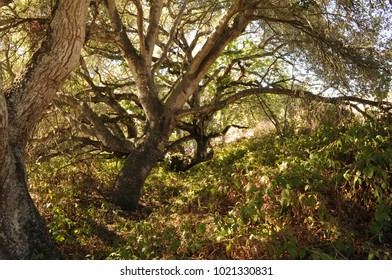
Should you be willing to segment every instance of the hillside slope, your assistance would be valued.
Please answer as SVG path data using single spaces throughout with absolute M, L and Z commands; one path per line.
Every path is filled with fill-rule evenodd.
M 366 124 L 356 124 L 345 128 L 321 128 L 317 131 L 303 135 L 296 134 L 284 138 L 269 134 L 253 139 L 232 143 L 216 152 L 213 160 L 181 173 L 170 173 L 163 162 L 148 179 L 143 198 L 143 207 L 138 213 L 129 213 L 118 210 L 109 202 L 111 185 L 117 170 L 116 162 L 99 159 L 86 159 L 70 165 L 65 165 L 64 159 L 58 158 L 39 166 L 31 166 L 32 190 L 42 213 L 47 220 L 52 234 L 65 258 L 76 259 L 92 258 L 97 259 L 392 259 L 392 228 L 391 224 L 392 186 L 392 132 L 390 128 Z

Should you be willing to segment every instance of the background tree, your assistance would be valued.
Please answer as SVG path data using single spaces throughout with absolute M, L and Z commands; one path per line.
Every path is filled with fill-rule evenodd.
M 206 136 L 213 135 L 205 130 L 206 126 L 219 111 L 254 95 L 265 96 L 277 95 L 353 106 L 360 110 L 358 103 L 376 107 L 383 111 L 389 111 L 392 105 L 384 100 L 389 93 L 391 60 L 390 35 L 386 32 L 391 26 L 389 1 L 375 1 L 371 4 L 365 1 L 244 1 L 115 1 L 105 0 L 95 6 L 81 65 L 58 96 L 56 106 L 62 109 L 72 126 L 78 129 L 79 133 L 72 133 L 72 138 L 82 143 L 126 158 L 115 183 L 113 198 L 115 203 L 123 209 L 136 209 L 144 182 L 157 160 L 161 159 L 168 146 L 176 141 L 194 140 L 201 135 L 198 148 L 208 142 Z M 183 130 L 184 139 L 180 140 L 172 131 Z M 208 149 L 204 152 L 198 158 L 210 158 Z
M 79 63 L 80 50 L 84 42 L 87 11 L 90 1 L 59 0 L 53 7 L 52 15 L 44 14 L 39 14 L 39 18 L 34 20 L 20 18 L 19 12 L 23 12 L 24 1 L 2 1 L 0 7 L 2 15 L 1 22 L 1 46 L 5 56 L 1 58 L 1 66 L 5 69 L 4 74 L 7 87 L 0 89 L 0 218 L 0 257 L 14 259 L 47 258 L 53 258 L 57 256 L 45 226 L 28 192 L 25 165 L 25 148 L 32 129 L 39 120 L 44 110 L 51 101 L 56 92 L 63 83 L 68 75 Z M 13 74 L 15 70 L 12 60 L 14 51 L 12 41 L 17 40 L 18 52 L 22 51 L 29 52 L 19 43 L 24 39 L 22 34 L 14 35 L 15 29 L 28 26 L 33 22 L 51 22 L 47 27 L 45 38 L 40 46 L 36 48 L 29 61 L 18 78 L 14 79 Z M 28 38 L 33 46 L 34 34 L 30 34 Z

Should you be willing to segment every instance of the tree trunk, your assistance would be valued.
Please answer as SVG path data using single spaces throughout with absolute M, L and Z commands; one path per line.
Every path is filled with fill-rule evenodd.
M 28 192 L 25 166 L 22 154 L 15 147 L 11 147 L 5 156 L 5 168 L 1 169 L 0 210 L 0 259 L 52 259 L 59 258 L 59 255 L 55 249 L 45 225 L 32 200 Z
M 114 203 L 122 209 L 125 210 L 136 211 L 139 207 L 139 201 L 144 183 L 158 159 L 155 155 L 156 151 L 150 150 L 144 150 L 142 151 L 136 151 L 127 157 L 116 179 L 114 190 L 112 198 Z
M 139 207 L 139 202 L 143 187 L 146 179 L 149 175 L 153 168 L 161 157 L 166 146 L 170 135 L 175 125 L 174 124 L 171 118 L 162 118 L 155 128 L 151 127 L 148 134 L 145 139 L 143 145 L 137 150 L 136 150 L 127 157 L 118 175 L 117 176 L 112 197 L 113 203 L 124 210 L 136 211 Z
M 43 221 L 28 192 L 25 162 L 24 163 L 25 149 L 30 133 L 48 105 L 69 74 L 79 64 L 80 51 L 85 39 L 85 29 L 89 0 L 57 0 L 54 10 L 53 17 L 47 31 L 47 37 L 42 43 L 40 48 L 32 57 L 18 81 L 4 91 L 0 87 L 0 259 L 32 259 L 39 258 L 48 259 L 59 258 Z

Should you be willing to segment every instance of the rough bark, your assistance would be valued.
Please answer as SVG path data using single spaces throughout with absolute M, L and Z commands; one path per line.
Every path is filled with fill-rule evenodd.
M 23 154 L 14 147 L 10 147 L 5 158 L 5 162 L 6 167 L 1 170 L 1 179 L 5 178 L 0 191 L 0 198 L 1 202 L 0 211 L 1 215 L 0 236 L 0 258 L 11 259 L 54 259 L 59 257 L 51 240 L 45 225 L 30 196 L 27 189 L 27 180 L 23 158 Z
M 167 145 L 169 137 L 175 126 L 174 118 L 169 115 L 165 115 L 159 122 L 151 124 L 151 127 L 142 146 L 138 149 L 132 152 L 126 159 L 118 175 L 117 176 L 112 196 L 113 202 L 124 210 L 129 210 L 133 211 L 139 209 L 139 202 L 143 187 L 146 179 L 157 162 L 162 156 L 163 151 Z
M 146 179 L 155 165 L 157 160 L 157 154 L 160 152 L 156 150 L 145 149 L 140 151 L 135 151 L 127 157 L 116 180 L 114 190 L 112 195 L 113 203 L 124 210 L 136 211 L 139 207 L 139 202 L 143 186 Z
M 84 42 L 87 12 L 89 1 L 85 0 L 59 0 L 56 4 L 51 22 L 47 32 L 47 36 L 39 50 L 32 57 L 20 79 L 4 92 L 0 92 L 0 229 L 0 258 L 11 259 L 33 259 L 37 258 L 52 259 L 58 256 L 44 223 L 29 194 L 28 189 L 25 164 L 24 159 L 25 155 L 24 151 L 30 132 L 51 100 L 70 72 L 78 65 L 81 48 Z

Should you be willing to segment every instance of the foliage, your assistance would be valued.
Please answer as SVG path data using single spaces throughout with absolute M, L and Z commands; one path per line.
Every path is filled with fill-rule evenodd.
M 363 124 L 354 121 L 338 128 L 327 125 L 306 134 L 297 133 L 284 137 L 271 133 L 262 135 L 257 139 L 243 140 L 218 150 L 214 159 L 185 172 L 172 173 L 164 163 L 159 164 L 148 179 L 142 200 L 144 207 L 134 214 L 121 211 L 107 202 L 107 191 L 116 173 L 116 163 L 94 159 L 61 168 L 65 163 L 58 159 L 48 164 L 41 164 L 30 176 L 32 180 L 32 190 L 43 214 L 48 221 L 51 232 L 66 258 L 123 259 L 356 259 L 390 259 L 392 236 L 391 218 L 392 194 L 391 184 L 392 160 L 392 131 L 389 126 L 367 122 Z
M 293 103 L 291 99 L 301 97 L 321 98 L 332 95 L 346 98 L 345 103 L 358 103 L 349 99 L 353 96 L 383 101 L 389 92 L 391 55 L 388 31 L 391 25 L 391 18 L 386 10 L 389 5 L 386 0 L 375 1 L 371 4 L 361 0 L 354 4 L 348 1 L 258 1 L 250 1 L 237 11 L 234 7 L 242 1 L 222 1 L 218 3 L 195 1 L 181 3 L 169 2 L 162 6 L 162 15 L 156 19 L 157 25 L 150 25 L 153 10 L 146 1 L 141 1 L 136 13 L 129 13 L 138 6 L 132 1 L 111 1 L 116 6 L 122 27 L 114 26 L 112 14 L 101 0 L 92 6 L 89 18 L 89 31 L 82 55 L 82 64 L 64 86 L 53 111 L 62 126 L 53 128 L 58 142 L 62 142 L 66 150 L 87 146 L 89 151 L 101 150 L 120 156 L 126 155 L 144 143 L 144 136 L 151 126 L 151 115 L 161 110 L 148 110 L 144 100 L 155 99 L 168 110 L 172 110 L 173 104 L 169 106 L 169 101 L 180 100 L 175 96 L 182 92 L 186 92 L 185 100 L 172 112 L 183 124 L 176 127 L 182 133 L 171 133 L 170 141 L 161 146 L 168 146 L 180 139 L 193 145 L 198 135 L 190 130 L 196 126 L 206 137 L 215 133 L 222 133 L 227 126 L 232 124 L 247 126 L 250 122 L 247 114 L 259 102 L 274 120 L 277 127 L 285 135 L 287 128 L 277 115 L 282 111 L 282 96 L 290 96 L 286 104 Z M 217 28 L 227 14 L 232 14 L 232 18 L 224 25 L 229 28 L 238 21 L 234 16 L 247 11 L 246 18 L 250 20 L 238 35 L 224 41 L 225 31 Z M 112 32 L 117 29 L 126 30 L 127 44 L 118 41 Z M 217 45 L 204 43 L 217 31 L 223 41 Z M 156 31 L 158 35 L 152 46 L 143 46 L 143 41 Z M 38 7 L 21 10 L 29 15 L 39 13 Z M 134 63 L 133 56 L 143 58 L 146 67 L 137 67 L 144 63 Z M 144 76 L 152 78 L 147 85 L 140 86 Z M 10 6 L 6 11 L 8 17 L 13 18 Z M 22 45 L 16 41 L 4 46 Z M 206 67 L 196 61 L 208 62 Z M 250 93 L 259 95 L 246 99 Z M 16 26 L 22 28 L 28 22 Z M 380 102 L 372 105 L 382 107 Z M 146 48 L 151 50 L 151 54 L 146 53 Z M 151 92 L 143 92 L 147 87 Z M 156 119 L 166 119 L 160 115 Z M 202 60 L 197 54 L 205 56 Z
M 288 119 L 293 98 L 352 106 L 369 119 L 378 119 L 357 105 L 365 104 L 382 111 L 387 120 L 391 105 L 387 99 L 391 87 L 390 1 L 265 1 L 186 1 L 181 3 L 158 1 L 92 1 L 87 18 L 87 35 L 76 37 L 84 39 L 81 58 L 67 61 L 81 63 L 59 92 L 48 115 L 34 133 L 33 138 L 46 145 L 30 145 L 30 153 L 36 162 L 31 164 L 32 190 L 55 240 L 67 256 L 74 243 L 82 244 L 88 253 L 75 252 L 75 256 L 102 258 L 260 258 L 321 258 L 360 255 L 373 245 L 366 245 L 362 251 L 353 243 L 357 236 L 365 236 L 369 244 L 389 245 L 391 227 L 390 168 L 390 131 L 381 125 L 326 126 L 310 134 L 293 119 Z M 55 93 L 69 72 L 56 82 L 48 78 L 36 79 L 31 73 L 47 64 L 46 50 L 58 47 L 51 34 L 57 25 L 57 18 L 49 24 L 56 1 L 49 0 L 34 4 L 29 0 L 2 1 L 0 8 L 0 90 L 5 92 L 2 112 L 5 128 L 10 124 L 11 138 L 3 132 L 2 150 L 10 154 L 10 146 L 23 159 L 28 135 Z M 212 157 L 211 139 L 224 133 L 231 123 L 251 124 L 248 112 L 257 101 L 279 131 L 279 137 L 271 136 L 221 152 L 216 162 L 182 174 L 170 175 L 162 162 L 146 186 L 144 201 L 146 208 L 134 216 L 120 211 L 108 202 L 108 193 L 123 158 L 137 160 L 118 173 L 115 190 L 120 198 L 126 198 L 123 191 L 133 187 L 129 194 L 137 194 L 155 162 L 177 141 L 197 142 L 196 156 L 182 171 Z M 71 159 L 76 149 L 79 153 L 100 151 L 120 159 L 105 162 L 100 158 L 77 157 L 83 162 Z M 22 86 L 34 83 L 40 90 L 24 91 Z M 299 231 L 316 233 L 305 241 Z M 368 258 L 387 256 L 377 249 Z M 137 196 L 129 207 L 137 208 L 139 200 Z M 83 19 L 77 28 L 84 31 L 85 23 Z M 129 203 L 117 199 L 125 210 Z M 57 74 L 54 66 L 45 73 Z M 46 162 L 49 157 L 66 154 Z M 331 254 L 331 246 L 340 254 Z

